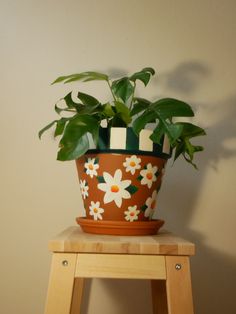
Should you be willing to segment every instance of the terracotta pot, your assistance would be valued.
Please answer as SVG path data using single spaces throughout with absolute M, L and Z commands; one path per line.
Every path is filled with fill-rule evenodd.
M 76 164 L 78 172 L 81 192 L 86 214 L 86 220 L 80 221 L 80 224 L 91 221 L 99 223 L 109 222 L 126 223 L 131 227 L 133 222 L 148 222 L 152 220 L 152 217 L 157 207 L 157 194 L 160 189 L 164 172 L 166 162 L 170 155 L 168 143 L 164 145 L 153 145 L 149 138 L 151 131 L 145 130 L 138 138 L 131 129 L 119 128 L 112 128 L 109 134 L 107 129 L 101 129 L 99 145 L 99 149 L 89 150 L 86 155 L 76 160 Z

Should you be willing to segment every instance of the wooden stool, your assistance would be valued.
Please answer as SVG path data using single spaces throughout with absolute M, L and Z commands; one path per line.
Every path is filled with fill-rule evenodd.
M 49 242 L 49 248 L 53 253 L 52 263 L 45 314 L 79 314 L 80 310 L 82 297 L 84 278 L 104 278 L 147 279 L 151 280 L 153 308 L 153 313 L 170 314 L 194 314 L 193 308 L 189 256 L 194 254 L 194 244 L 188 242 L 165 231 L 153 236 L 112 236 L 87 234 L 82 232 L 79 226 L 75 226 L 67 229 Z

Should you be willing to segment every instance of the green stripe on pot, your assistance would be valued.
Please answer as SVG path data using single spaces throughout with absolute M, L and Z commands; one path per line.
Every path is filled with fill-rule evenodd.
M 138 151 L 139 149 L 139 139 L 138 137 L 131 128 L 128 128 L 127 130 L 126 145 L 126 149 L 132 151 Z
M 109 129 L 105 128 L 100 127 L 102 128 L 99 129 L 99 133 L 98 146 L 97 144 L 98 148 L 98 149 L 105 150 L 109 148 L 109 137 L 110 139 L 109 133 Z

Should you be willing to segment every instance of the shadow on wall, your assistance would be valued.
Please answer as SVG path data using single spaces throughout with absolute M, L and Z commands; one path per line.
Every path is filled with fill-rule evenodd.
M 208 124 L 203 126 L 207 132 L 207 136 L 196 141 L 205 147 L 205 152 L 201 153 L 197 159 L 197 164 L 200 170 L 192 175 L 188 166 L 182 165 L 182 161 L 177 161 L 178 165 L 174 166 L 168 174 L 167 183 L 161 192 L 161 199 L 163 199 L 163 211 L 160 210 L 160 216 L 168 222 L 167 229 L 182 235 L 195 243 L 197 247 L 197 254 L 192 260 L 192 268 L 193 286 L 196 314 L 207 314 L 236 313 L 234 277 L 236 279 L 236 261 L 235 257 L 228 256 L 224 253 L 213 249 L 207 246 L 204 242 L 204 235 L 192 230 L 188 227 L 191 221 L 200 188 L 204 181 L 204 175 L 207 168 L 211 167 L 217 172 L 218 162 L 236 156 L 236 148 L 230 148 L 231 140 L 235 140 L 236 128 L 235 118 L 236 116 L 236 96 L 228 99 L 223 99 L 218 102 L 197 104 L 199 111 L 200 121 L 202 115 L 204 123 L 209 120 Z M 210 74 L 210 70 L 203 64 L 196 62 L 190 62 L 179 65 L 176 69 L 160 78 L 159 84 L 162 84 L 165 90 L 178 93 L 182 99 L 187 96 L 189 100 L 200 85 Z M 221 221 L 221 217 L 215 217 L 216 221 Z M 180 182 L 181 178 L 185 178 L 184 182 Z M 179 197 L 184 194 L 184 198 Z M 171 198 L 167 196 L 171 194 Z

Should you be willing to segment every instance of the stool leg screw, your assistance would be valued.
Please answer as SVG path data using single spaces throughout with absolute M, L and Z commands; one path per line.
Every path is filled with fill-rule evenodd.
M 175 267 L 176 270 L 181 270 L 182 266 L 181 264 L 176 264 Z
M 68 261 L 67 260 L 63 260 L 62 263 L 63 266 L 68 266 Z

